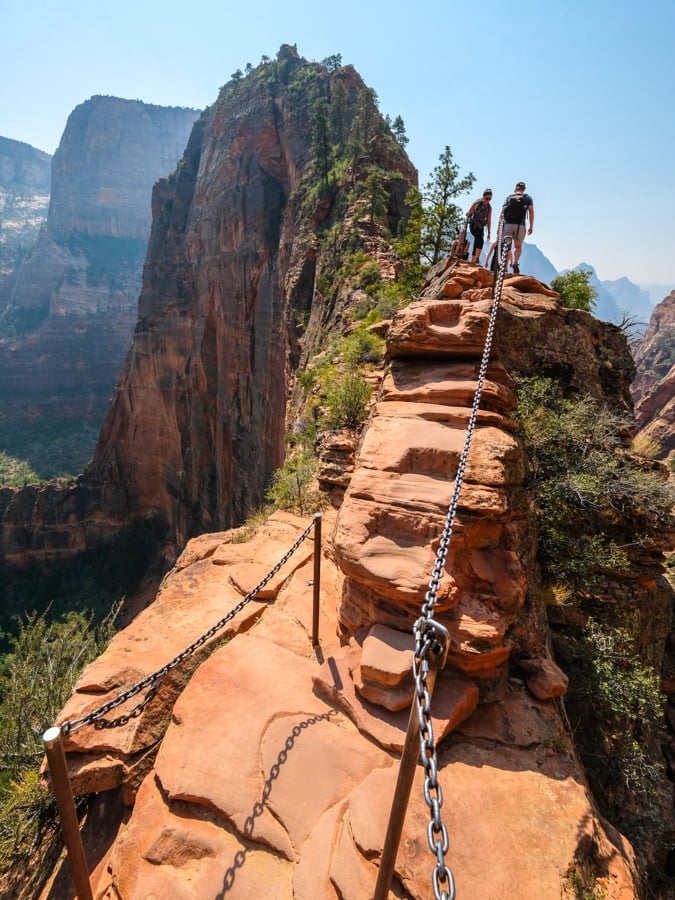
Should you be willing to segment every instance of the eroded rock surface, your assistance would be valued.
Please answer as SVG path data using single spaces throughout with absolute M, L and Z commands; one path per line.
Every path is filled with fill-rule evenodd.
M 176 666 L 140 716 L 112 733 L 85 726 L 69 736 L 68 757 L 76 786 L 92 790 L 91 772 L 126 799 L 128 812 L 108 836 L 108 850 L 92 872 L 96 898 L 263 896 L 298 900 L 372 897 L 407 724 L 411 682 L 404 660 L 411 650 L 412 621 L 419 613 L 464 439 L 478 371 L 475 351 L 461 352 L 463 321 L 472 335 L 466 344 L 477 347 L 489 313 L 482 269 L 462 266 L 472 299 L 422 298 L 392 324 L 392 363 L 354 462 L 354 470 L 340 510 L 324 512 L 318 647 L 311 646 L 314 568 L 309 535 L 262 590 L 182 665 Z M 552 698 L 564 691 L 564 675 L 546 659 L 544 626 L 531 609 L 531 565 L 522 453 L 514 428 L 515 395 L 497 348 L 490 364 L 448 559 L 440 585 L 437 615 L 453 638 L 447 666 L 438 677 L 431 704 L 449 846 L 447 858 L 461 898 L 556 900 L 574 897 L 572 873 L 581 867 L 589 885 L 612 900 L 638 897 L 632 849 L 598 815 Z M 250 537 L 245 531 L 205 534 L 190 542 L 153 603 L 84 674 L 62 718 L 77 717 L 163 664 L 242 601 L 312 521 L 278 512 Z M 418 768 L 403 827 L 390 897 L 423 899 L 433 894 L 422 769 Z M 502 322 L 518 318 L 522 340 L 542 315 L 566 327 L 550 295 L 529 280 L 523 299 L 511 284 Z M 509 675 L 508 659 L 516 650 L 524 680 Z M 416 355 L 412 337 L 435 352 Z M 443 342 L 444 320 L 454 333 Z

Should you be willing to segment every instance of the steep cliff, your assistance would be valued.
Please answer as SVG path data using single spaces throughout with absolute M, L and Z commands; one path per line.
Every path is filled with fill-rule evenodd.
M 639 375 L 632 387 L 636 408 L 637 429 L 642 440 L 647 439 L 651 444 L 651 455 L 660 460 L 672 459 L 675 453 L 675 291 L 654 308 L 647 331 L 642 339 L 635 345 L 634 354 Z
M 140 528 L 164 535 L 167 558 L 173 562 L 190 534 L 239 523 L 261 503 L 271 472 L 283 462 L 288 386 L 302 355 L 343 326 L 351 302 L 350 273 L 340 267 L 347 255 L 362 251 L 361 265 L 375 265 L 389 279 L 395 266 L 389 244 L 405 213 L 404 196 L 418 175 L 374 105 L 373 96 L 351 66 L 331 71 L 300 59 L 292 48 L 282 48 L 278 59 L 223 87 L 219 99 L 199 119 L 175 173 L 158 183 L 153 193 L 153 223 L 135 333 L 90 469 L 73 484 L 0 490 L 0 556 L 11 566 L 66 559 Z M 312 147 L 317 99 L 327 101 L 340 162 L 323 179 Z M 376 222 L 364 210 L 364 180 L 375 170 L 386 203 Z
M 91 466 L 91 478 L 104 485 L 120 484 L 126 493 L 130 517 L 156 517 L 164 521 L 177 546 L 199 531 L 239 524 L 260 503 L 272 473 L 283 462 L 287 392 L 306 326 L 305 345 L 318 331 L 339 327 L 344 303 L 338 290 L 320 291 L 320 274 L 350 241 L 354 250 L 379 236 L 370 223 L 344 225 L 364 176 L 354 158 L 349 176 L 323 182 L 312 146 L 316 102 L 341 96 L 340 122 L 346 136 L 351 132 L 365 86 L 351 66 L 329 73 L 324 67 L 301 60 L 292 48 L 281 48 L 279 59 L 224 87 L 219 98 L 197 123 L 177 173 L 159 183 L 153 195 L 154 219 L 133 343 Z M 369 165 L 381 168 L 390 233 L 403 214 L 403 200 L 408 185 L 417 181 L 415 171 L 375 110 L 369 128 Z
M 71 112 L 59 147 L 52 161 L 51 193 L 48 218 L 34 249 L 18 271 L 3 316 L 0 337 L 0 416 L 4 424 L 5 439 L 20 439 L 21 430 L 39 421 L 46 441 L 56 432 L 76 431 L 84 420 L 99 428 L 133 333 L 144 258 L 151 224 L 151 189 L 156 180 L 176 166 L 198 111 L 163 107 L 110 97 L 93 97 Z M 65 471 L 77 472 L 92 454 L 93 443 L 74 455 Z
M 49 203 L 51 156 L 22 142 L 0 137 L 0 320 L 10 296 L 16 272 L 24 258 L 31 250 L 37 238 L 39 230 L 46 218 Z

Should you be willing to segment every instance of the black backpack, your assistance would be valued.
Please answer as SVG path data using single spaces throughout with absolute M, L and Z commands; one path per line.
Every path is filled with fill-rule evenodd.
M 489 210 L 489 205 L 479 202 L 471 215 L 470 222 L 471 225 L 476 228 L 481 228 L 486 226 Z
M 504 222 L 511 224 L 524 224 L 526 211 L 528 207 L 527 199 L 527 195 L 523 194 L 512 194 L 506 200 L 503 207 Z

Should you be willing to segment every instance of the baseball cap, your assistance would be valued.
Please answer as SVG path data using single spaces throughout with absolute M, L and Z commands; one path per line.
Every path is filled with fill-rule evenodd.
M 525 190 L 526 186 L 527 185 L 523 182 L 521 181 L 516 184 L 516 189 L 520 189 Z

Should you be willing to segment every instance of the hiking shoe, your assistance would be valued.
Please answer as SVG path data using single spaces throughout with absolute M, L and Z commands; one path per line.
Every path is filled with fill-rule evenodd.
M 519 264 L 518 263 L 514 263 L 513 266 L 513 273 L 516 274 L 520 274 Z

